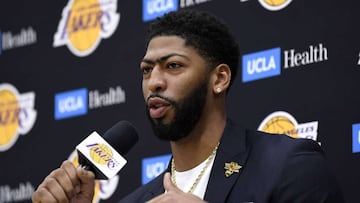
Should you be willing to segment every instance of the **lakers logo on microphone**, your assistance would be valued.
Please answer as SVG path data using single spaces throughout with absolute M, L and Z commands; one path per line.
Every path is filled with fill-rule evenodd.
M 79 162 L 81 165 L 86 164 L 84 165 L 90 164 L 96 171 L 95 176 L 101 179 L 110 179 L 116 175 L 119 171 L 126 163 L 127 161 L 108 143 L 95 131 L 85 139 L 79 144 L 78 144 L 76 148 L 79 154 Z
M 111 148 L 104 144 L 94 143 L 96 144 L 91 144 L 87 145 L 90 151 L 90 156 L 94 162 L 95 162 L 101 165 L 108 165 L 106 166 L 110 169 L 114 169 L 120 164 L 113 158 L 113 154 Z
M 69 0 L 68 4 L 63 10 L 61 19 L 58 25 L 58 29 L 54 36 L 53 46 L 56 47 L 67 45 L 71 52 L 76 55 L 82 57 L 91 54 L 98 46 L 102 38 L 103 39 L 108 38 L 113 34 L 117 27 L 119 22 L 120 16 L 116 11 L 117 7 L 117 0 Z
M 20 135 L 24 135 L 28 133 L 32 128 L 35 122 L 37 113 L 34 108 L 35 92 L 29 92 L 20 94 L 16 88 L 12 84 L 4 83 L 0 85 L 0 151 L 5 151 L 11 148 L 15 143 Z

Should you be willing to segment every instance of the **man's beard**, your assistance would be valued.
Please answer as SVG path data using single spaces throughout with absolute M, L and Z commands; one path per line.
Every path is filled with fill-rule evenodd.
M 194 128 L 200 119 L 202 115 L 206 99 L 208 87 L 208 78 L 206 77 L 200 85 L 195 89 L 187 96 L 178 102 L 166 97 L 156 94 L 151 96 L 156 97 L 162 98 L 171 104 L 175 110 L 175 117 L 170 123 L 166 124 L 163 123 L 162 118 L 156 119 L 155 120 L 150 117 L 150 115 L 148 107 L 146 112 L 151 122 L 154 132 L 156 136 L 163 140 L 172 141 L 176 141 L 187 136 Z

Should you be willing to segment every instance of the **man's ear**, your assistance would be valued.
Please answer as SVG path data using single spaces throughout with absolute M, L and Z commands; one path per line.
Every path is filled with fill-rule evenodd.
M 214 68 L 212 72 L 212 87 L 214 94 L 219 94 L 223 92 L 226 92 L 231 80 L 231 71 L 228 65 L 226 64 L 220 64 Z

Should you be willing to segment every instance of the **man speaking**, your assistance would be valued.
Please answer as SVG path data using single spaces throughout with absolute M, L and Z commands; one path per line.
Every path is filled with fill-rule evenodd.
M 206 12 L 183 9 L 179 11 L 166 14 L 152 23 L 150 27 L 146 53 L 141 62 L 143 96 L 147 107 L 147 114 L 157 137 L 170 142 L 172 156 L 168 170 L 147 184 L 139 188 L 119 202 L 124 203 L 190 202 L 233 203 L 250 202 L 265 203 L 301 203 L 343 202 L 342 194 L 328 166 L 320 146 L 314 141 L 307 139 L 296 139 L 283 135 L 270 134 L 244 129 L 236 125 L 226 114 L 226 96 L 237 73 L 239 56 L 238 45 L 227 27 L 220 19 Z M 34 193 L 32 199 L 34 203 L 51 203 L 55 202 L 90 203 L 94 192 L 94 173 L 76 167 L 66 160 L 60 167 L 49 174 Z

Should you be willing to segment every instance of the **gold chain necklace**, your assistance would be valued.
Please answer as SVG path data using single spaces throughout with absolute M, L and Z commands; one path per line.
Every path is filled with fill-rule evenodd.
M 219 145 L 219 142 L 207 159 L 205 165 L 202 169 L 192 185 L 188 193 L 193 193 L 194 190 L 200 181 L 200 180 L 205 172 L 208 166 L 209 166 L 215 155 Z M 173 183 L 178 187 L 176 182 L 175 171 L 175 167 L 174 158 L 172 158 L 171 165 L 171 178 Z

